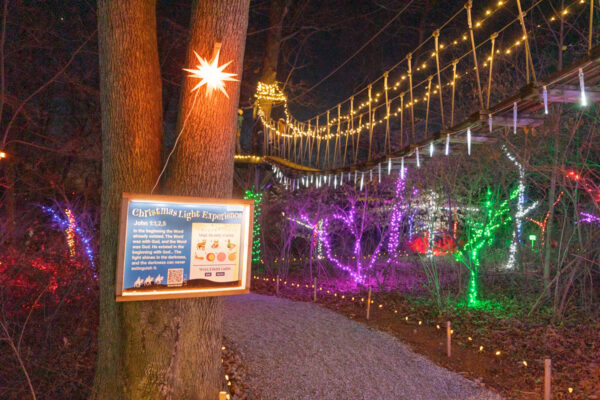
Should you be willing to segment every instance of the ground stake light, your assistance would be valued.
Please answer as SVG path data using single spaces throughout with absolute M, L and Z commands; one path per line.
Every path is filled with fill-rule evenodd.
M 529 235 L 529 239 L 531 243 L 531 248 L 535 253 L 535 247 L 534 247 L 536 239 L 537 241 L 537 236 L 532 234 L 533 235 Z

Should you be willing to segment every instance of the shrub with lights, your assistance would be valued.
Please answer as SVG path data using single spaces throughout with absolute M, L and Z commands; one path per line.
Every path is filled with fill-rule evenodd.
M 261 205 L 263 198 L 262 192 L 255 191 L 254 185 L 252 188 L 245 191 L 244 198 L 248 200 L 253 200 L 254 204 L 253 227 L 252 259 L 252 263 L 260 263 L 261 259 L 261 228 L 260 230 L 261 222 Z

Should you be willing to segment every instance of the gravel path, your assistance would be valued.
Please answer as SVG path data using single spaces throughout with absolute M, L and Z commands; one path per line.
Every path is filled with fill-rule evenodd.
M 225 302 L 224 333 L 235 345 L 240 353 L 248 371 L 248 385 L 255 391 L 262 394 L 261 400 L 318 400 L 322 399 L 351 400 L 367 399 L 372 400 L 394 399 L 419 400 L 476 400 L 501 399 L 498 395 L 491 393 L 459 375 L 437 366 L 423 356 L 413 353 L 407 346 L 388 334 L 374 330 L 332 311 L 314 304 L 254 294 L 227 297 Z

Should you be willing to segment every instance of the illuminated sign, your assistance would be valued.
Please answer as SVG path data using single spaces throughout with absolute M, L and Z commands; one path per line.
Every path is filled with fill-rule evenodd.
M 116 288 L 116 301 L 162 299 L 240 294 L 249 293 L 252 237 L 253 202 L 249 200 L 213 199 L 152 195 L 139 195 L 124 193 L 121 208 Z

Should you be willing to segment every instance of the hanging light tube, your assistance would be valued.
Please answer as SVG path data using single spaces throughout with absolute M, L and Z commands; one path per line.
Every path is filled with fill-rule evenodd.
M 585 91 L 584 76 L 583 69 L 579 67 L 579 78 L 581 97 L 581 105 L 584 107 L 588 106 L 587 105 L 587 100 Z
M 401 167 L 400 171 L 401 179 L 404 179 L 405 174 L 404 169 L 404 157 L 402 157 L 401 160 Z
M 471 155 L 471 132 L 470 128 L 467 128 L 467 139 L 468 155 Z

